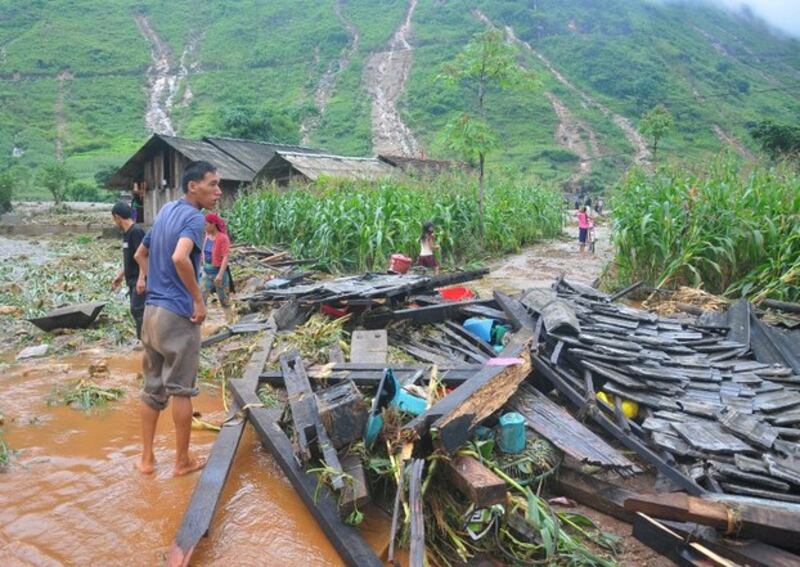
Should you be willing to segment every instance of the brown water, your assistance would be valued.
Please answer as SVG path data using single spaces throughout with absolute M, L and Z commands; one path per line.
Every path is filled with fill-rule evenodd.
M 0 376 L 0 411 L 5 417 L 5 441 L 17 452 L 7 473 L 0 475 L 0 565 L 161 565 L 179 524 L 199 474 L 172 479 L 174 429 L 168 412 L 160 419 L 156 440 L 157 473 L 150 479 L 133 472 L 139 449 L 138 388 L 139 355 L 106 357 L 87 356 L 10 365 Z M 209 534 L 193 555 L 192 565 L 256 564 L 261 565 L 341 565 L 341 560 L 284 476 L 248 426 Z M 111 375 L 101 383 L 125 386 L 127 397 L 89 415 L 69 408 L 49 408 L 46 401 L 53 385 L 84 376 L 91 361 L 106 360 Z M 204 388 L 194 405 L 207 421 L 218 422 L 224 417 L 218 389 Z M 207 456 L 216 434 L 194 430 L 191 444 L 198 454 Z M 386 527 L 375 521 L 373 531 L 365 530 L 366 538 L 378 547 Z

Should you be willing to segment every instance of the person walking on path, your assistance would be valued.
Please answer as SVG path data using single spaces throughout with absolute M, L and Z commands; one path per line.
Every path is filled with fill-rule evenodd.
M 137 339 L 141 339 L 142 324 L 145 307 L 145 294 L 137 292 L 136 287 L 140 271 L 138 263 L 134 260 L 134 255 L 145 235 L 144 230 L 134 222 L 132 208 L 124 202 L 118 202 L 111 208 L 112 219 L 115 224 L 123 233 L 123 267 L 112 281 L 111 288 L 115 291 L 124 280 L 128 288 L 129 294 L 130 312 L 135 323 Z
M 181 181 L 183 197 L 164 206 L 134 256 L 141 267 L 136 291 L 147 291 L 142 333 L 144 386 L 141 393 L 142 455 L 136 466 L 142 474 L 152 474 L 156 468 L 153 444 L 158 419 L 172 397 L 172 416 L 176 432 L 176 458 L 173 472 L 175 476 L 185 475 L 203 467 L 206 461 L 189 453 L 193 407 L 191 398 L 199 393 L 196 386 L 201 336 L 201 325 L 207 315 L 198 281 L 205 220 L 200 210 L 213 208 L 221 197 L 220 178 L 214 166 L 206 161 L 197 161 L 186 169 Z
M 579 249 L 581 253 L 584 253 L 588 236 L 588 232 L 591 226 L 591 219 L 589 215 L 587 206 L 583 206 L 580 210 L 577 215 L 579 231 Z
M 435 237 L 435 228 L 432 221 L 426 221 L 422 227 L 422 233 L 420 239 L 420 253 L 417 264 L 429 269 L 433 269 L 435 274 L 439 274 L 439 264 L 435 256 L 435 251 L 440 247 L 436 244 Z
M 205 302 L 210 294 L 215 293 L 229 323 L 233 321 L 228 299 L 228 291 L 232 288 L 229 267 L 230 241 L 224 220 L 215 213 L 208 213 L 205 217 L 205 238 L 203 248 L 202 262 L 204 275 L 203 280 L 203 294 Z

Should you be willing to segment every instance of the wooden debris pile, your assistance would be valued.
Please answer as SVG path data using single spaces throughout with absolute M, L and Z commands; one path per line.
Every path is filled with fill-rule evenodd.
M 263 351 L 255 354 L 242 379 L 228 382 L 235 399 L 347 565 L 375 565 L 394 560 L 398 546 L 409 550 L 408 565 L 449 565 L 483 556 L 506 564 L 551 563 L 613 565 L 613 541 L 575 513 L 552 510 L 540 493 L 547 478 L 558 492 L 635 524 L 634 535 L 678 562 L 690 557 L 690 564 L 759 564 L 751 558 L 761 553 L 776 565 L 793 556 L 795 543 L 780 543 L 800 529 L 774 508 L 800 502 L 800 468 L 796 441 L 800 438 L 800 386 L 796 339 L 761 322 L 748 303 L 736 303 L 726 312 L 679 320 L 628 307 L 594 288 L 558 279 L 551 289 L 533 289 L 513 298 L 497 292 L 492 298 L 447 302 L 433 290 L 481 276 L 482 272 L 464 272 L 442 276 L 371 274 L 319 282 L 295 281 L 278 288 L 262 289 L 249 298 L 254 305 L 275 307 L 266 326 Z M 264 369 L 276 333 L 289 333 L 311 309 L 334 315 L 353 314 L 345 320 L 353 338 L 349 349 L 331 349 L 328 362 L 313 364 L 297 352 L 283 352 L 279 368 Z M 654 467 L 681 496 L 635 493 L 574 472 L 582 464 L 625 478 Z M 368 502 L 393 518 L 386 549 L 375 553 L 356 529 Z M 522 422 L 522 450 L 510 448 L 504 424 L 511 413 Z M 265 385 L 286 391 L 267 404 L 255 393 Z M 761 542 L 732 547 L 721 538 L 747 534 Z M 481 334 L 467 323 L 473 319 L 491 321 L 492 333 Z M 593 552 L 581 542 L 588 538 L 599 544 Z M 719 530 L 702 533 L 698 524 Z

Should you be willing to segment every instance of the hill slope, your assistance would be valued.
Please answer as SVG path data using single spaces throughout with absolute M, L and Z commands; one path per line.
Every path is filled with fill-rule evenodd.
M 439 131 L 461 104 L 466 93 L 448 91 L 436 78 L 441 64 L 452 58 L 474 33 L 495 25 L 520 47 L 520 63 L 540 72 L 542 91 L 528 95 L 489 93 L 490 119 L 501 132 L 503 144 L 489 166 L 509 163 L 549 179 L 587 184 L 609 182 L 633 162 L 649 159 L 636 128 L 641 113 L 664 102 L 676 118 L 676 127 L 664 142 L 664 152 L 681 159 L 700 160 L 726 146 L 743 155 L 752 150 L 746 125 L 767 116 L 784 122 L 800 120 L 800 42 L 774 34 L 757 20 L 706 7 L 653 3 L 643 0 L 484 0 L 319 0 L 211 2 L 196 0 L 34 0 L 28 3 L 0 0 L 0 163 L 19 163 L 33 168 L 56 157 L 64 157 L 81 176 L 88 177 L 100 166 L 120 164 L 154 129 L 189 136 L 224 132 L 221 112 L 233 106 L 270 106 L 287 112 L 305 141 L 341 153 L 369 154 L 376 148 L 446 157 Z

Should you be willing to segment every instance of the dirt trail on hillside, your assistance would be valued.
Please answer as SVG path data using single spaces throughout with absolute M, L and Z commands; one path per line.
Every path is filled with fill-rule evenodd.
M 189 72 L 189 60 L 194 57 L 200 40 L 200 36 L 193 36 L 187 44 L 177 65 L 171 49 L 153 28 L 147 16 L 143 14 L 135 14 L 134 18 L 140 32 L 151 46 L 151 64 L 147 71 L 149 102 L 145 117 L 146 127 L 153 132 L 168 135 L 175 135 L 175 130 L 172 123 L 171 112 L 182 83 L 186 83 Z M 187 82 L 179 105 L 186 105 L 192 99 L 192 94 Z
M 334 6 L 334 13 L 345 29 L 350 39 L 348 45 L 342 50 L 338 59 L 330 63 L 327 69 L 320 79 L 314 95 L 314 103 L 318 114 L 305 118 L 300 125 L 301 141 L 302 145 L 308 145 L 312 134 L 318 129 L 327 106 L 335 88 L 338 77 L 348 66 L 353 55 L 358 49 L 360 38 L 359 32 L 355 25 L 343 15 L 344 0 L 338 0 Z
M 720 125 L 714 124 L 712 128 L 719 139 L 730 146 L 741 156 L 748 159 L 752 159 L 754 157 L 751 151 L 743 145 L 743 143 L 729 132 L 725 131 Z
M 62 161 L 64 157 L 63 147 L 67 124 L 64 112 L 64 102 L 65 82 L 72 79 L 73 77 L 69 70 L 62 70 L 57 74 L 58 84 L 58 92 L 55 104 L 56 129 L 55 148 L 55 156 L 57 161 Z
M 373 153 L 408 156 L 418 156 L 421 152 L 420 147 L 409 127 L 403 123 L 396 107 L 397 102 L 404 91 L 412 63 L 412 48 L 410 41 L 412 16 L 417 4 L 417 0 L 409 0 L 408 7 L 404 20 L 395 32 L 384 50 L 373 54 L 368 58 L 363 75 L 363 84 L 373 100 L 372 111 Z
M 570 182 L 576 186 L 582 179 L 590 175 L 592 168 L 591 157 L 599 155 L 599 147 L 595 134 L 586 123 L 575 118 L 565 104 L 552 93 L 546 91 L 545 95 L 550 101 L 554 111 L 559 120 L 555 133 L 556 142 L 578 156 L 580 161 L 575 172 L 571 177 Z
M 618 114 L 577 87 L 566 78 L 546 57 L 536 50 L 528 43 L 518 38 L 510 26 L 505 26 L 504 29 L 509 39 L 523 47 L 538 58 L 551 73 L 555 76 L 558 81 L 577 94 L 586 105 L 595 108 L 611 119 L 614 124 L 622 131 L 626 138 L 633 146 L 635 150 L 634 161 L 639 164 L 648 165 L 652 156 L 645 139 L 629 119 Z M 475 10 L 474 13 L 478 19 L 486 25 L 492 27 L 497 27 L 481 10 Z

